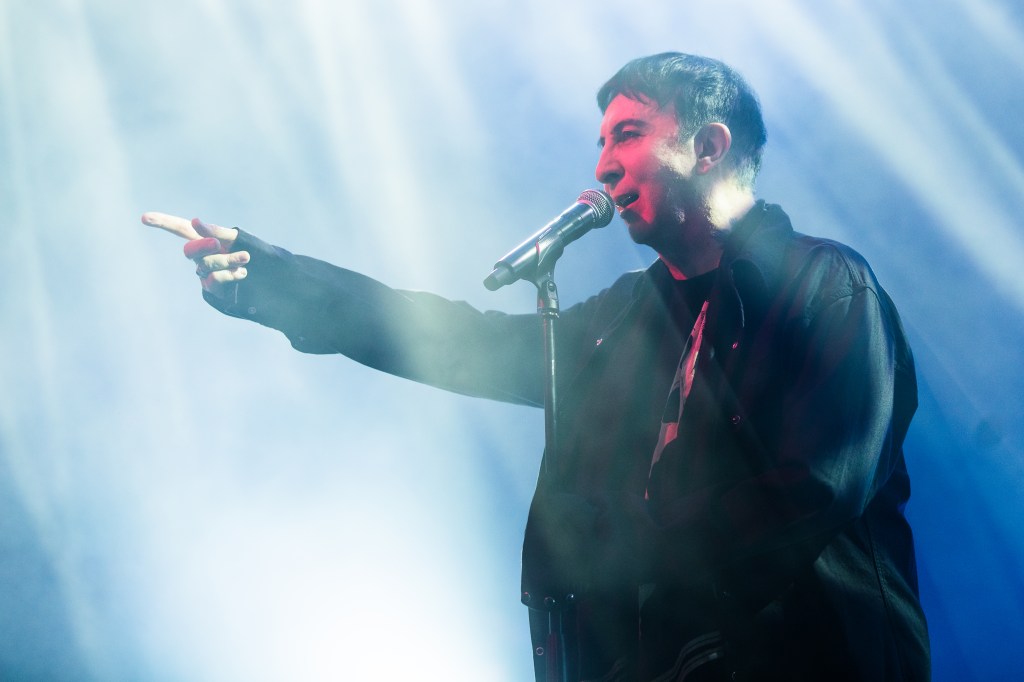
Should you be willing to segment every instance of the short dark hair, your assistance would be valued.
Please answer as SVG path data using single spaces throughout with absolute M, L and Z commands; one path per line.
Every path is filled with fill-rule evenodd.
M 674 106 L 681 136 L 685 138 L 694 134 L 703 126 L 713 122 L 725 123 L 732 135 L 731 157 L 738 178 L 745 186 L 752 187 L 760 166 L 767 135 L 757 95 L 740 74 L 724 63 L 715 59 L 674 52 L 669 52 L 631 60 L 602 86 L 597 95 L 598 106 L 603 113 L 618 94 L 637 100 L 651 101 L 662 108 L 671 102 Z

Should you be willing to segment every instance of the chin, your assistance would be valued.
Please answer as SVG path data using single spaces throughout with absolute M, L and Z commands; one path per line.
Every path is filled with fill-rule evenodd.
M 650 246 L 654 235 L 654 230 L 652 226 L 645 223 L 636 222 L 634 223 L 627 223 L 628 234 L 635 243 L 642 245 Z

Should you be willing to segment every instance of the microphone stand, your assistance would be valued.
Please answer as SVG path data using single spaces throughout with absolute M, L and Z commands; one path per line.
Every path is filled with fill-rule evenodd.
M 522 601 L 528 606 L 536 682 L 574 682 L 577 678 L 577 663 L 572 653 L 575 635 L 575 595 L 571 593 L 564 595 L 533 595 L 523 592 Z M 545 438 L 544 475 L 549 476 L 556 474 L 559 417 L 556 381 L 557 362 L 555 350 L 559 315 L 558 291 L 553 275 L 555 262 L 562 252 L 559 248 L 552 258 L 538 264 L 536 275 L 532 280 L 538 291 L 537 310 L 542 320 L 546 371 L 545 384 Z
M 537 310 L 542 320 L 546 370 L 545 385 L 545 447 L 543 478 L 549 481 L 558 475 L 558 424 L 559 414 L 556 385 L 556 342 L 559 313 L 558 294 L 553 275 L 555 265 L 567 245 L 591 229 L 608 225 L 614 213 L 614 203 L 606 193 L 598 190 L 584 190 L 575 204 L 499 261 L 484 282 L 487 289 L 494 290 L 519 279 L 529 279 L 536 286 L 538 294 Z M 579 675 L 575 596 L 569 588 L 567 593 L 536 595 L 523 591 L 522 602 L 528 606 L 536 682 L 577 682 Z

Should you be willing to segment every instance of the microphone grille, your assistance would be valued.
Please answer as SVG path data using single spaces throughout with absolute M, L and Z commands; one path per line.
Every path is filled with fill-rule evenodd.
M 588 189 L 579 194 L 578 201 L 589 205 L 595 210 L 595 227 L 603 227 L 609 224 L 614 213 L 613 203 L 609 195 L 602 190 Z

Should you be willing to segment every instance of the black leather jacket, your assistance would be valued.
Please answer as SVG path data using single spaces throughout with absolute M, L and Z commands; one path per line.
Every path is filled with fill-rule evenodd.
M 651 368 L 645 343 L 666 332 L 665 292 L 672 279 L 660 261 L 644 272 L 629 273 L 604 292 L 561 313 L 558 349 L 562 431 L 557 467 L 541 478 L 524 541 L 524 590 L 534 599 L 577 591 L 580 658 L 572 662 L 582 679 L 619 667 L 605 679 L 680 679 L 694 661 L 680 652 L 686 643 L 712 632 L 721 673 L 738 680 L 924 680 L 929 678 L 927 627 L 918 601 L 912 536 L 902 512 L 910 491 L 901 446 L 917 403 L 913 360 L 894 306 L 861 256 L 844 245 L 795 233 L 781 208 L 761 202 L 732 230 L 710 294 L 704 343 L 676 442 L 649 468 L 667 387 L 646 385 Z M 303 352 L 340 353 L 378 369 L 457 392 L 535 406 L 543 403 L 543 356 L 538 316 L 485 312 L 426 293 L 394 290 L 361 275 L 272 247 L 242 232 L 235 247 L 251 251 L 250 274 L 229 302 L 206 296 L 217 309 L 279 329 Z M 565 530 L 566 513 L 584 519 Z

